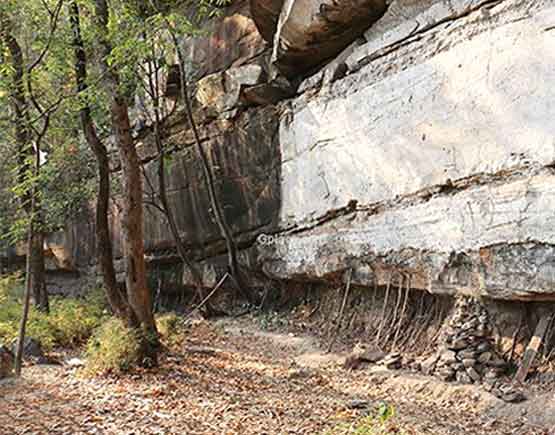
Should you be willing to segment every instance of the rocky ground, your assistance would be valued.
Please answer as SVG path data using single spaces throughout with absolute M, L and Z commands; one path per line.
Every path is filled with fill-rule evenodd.
M 443 382 L 439 379 L 397 370 L 391 371 L 379 365 L 369 365 L 357 370 L 344 369 L 345 354 L 326 353 L 324 344 L 315 336 L 305 336 L 282 329 L 269 332 L 260 318 L 245 318 L 213 322 L 197 321 L 192 323 L 184 338 L 163 357 L 160 368 L 149 371 L 138 371 L 124 377 L 84 378 L 78 375 L 78 369 L 69 365 L 43 365 L 27 367 L 21 381 L 3 381 L 0 387 L 0 434 L 127 434 L 322 434 L 342 423 L 352 423 L 375 410 L 382 401 L 395 407 L 395 416 L 391 423 L 391 433 L 420 435 L 489 434 L 547 435 L 555 425 L 555 398 L 552 392 L 536 393 L 520 404 L 506 404 L 480 387 Z

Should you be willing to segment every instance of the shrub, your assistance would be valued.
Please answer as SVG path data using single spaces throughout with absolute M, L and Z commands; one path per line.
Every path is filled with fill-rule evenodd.
M 30 307 L 26 335 L 39 341 L 44 349 L 49 350 L 56 346 L 73 346 L 84 342 L 101 323 L 106 313 L 106 305 L 101 289 L 94 290 L 85 298 L 79 299 L 52 297 L 50 301 L 50 314 L 39 312 L 34 307 Z M 16 276 L 11 276 L 0 279 L 0 299 L 2 306 L 0 313 L 0 341 L 9 344 L 17 338 L 22 311 L 22 299 L 23 291 L 22 280 Z
M 157 328 L 161 338 L 162 339 L 170 343 L 170 344 L 175 343 L 183 329 L 182 320 L 177 314 L 171 312 L 155 316 L 156 320 Z
M 140 347 L 139 340 L 135 331 L 123 324 L 121 320 L 112 318 L 101 325 L 90 338 L 87 344 L 86 355 L 87 359 L 86 364 L 85 373 L 91 375 L 109 372 L 116 373 L 125 372 L 138 362 Z

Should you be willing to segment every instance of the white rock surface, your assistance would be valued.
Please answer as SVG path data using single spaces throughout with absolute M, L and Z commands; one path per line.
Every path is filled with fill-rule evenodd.
M 487 13 L 480 9 L 457 20 L 456 25 L 441 24 L 434 35 L 437 54 L 430 53 L 430 41 L 423 42 L 427 51 L 421 60 L 416 49 L 413 61 L 405 55 L 391 58 L 391 67 L 399 69 L 395 74 L 373 80 L 375 66 L 372 62 L 356 74 L 336 83 L 333 88 L 304 103 L 296 102 L 292 111 L 282 118 L 280 130 L 282 153 L 282 200 L 281 219 L 283 226 L 307 221 L 356 199 L 359 203 L 368 204 L 415 192 L 425 187 L 482 173 L 493 173 L 527 163 L 549 165 L 555 158 L 555 50 L 555 31 L 546 31 L 555 21 L 555 6 L 552 0 L 530 14 L 520 1 L 507 1 Z M 448 10 L 440 9 L 423 14 L 436 19 Z M 390 40 L 400 40 L 407 34 L 401 28 L 399 36 Z

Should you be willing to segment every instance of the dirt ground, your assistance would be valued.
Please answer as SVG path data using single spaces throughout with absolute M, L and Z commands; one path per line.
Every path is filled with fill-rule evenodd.
M 322 434 L 341 423 L 351 423 L 374 411 L 380 403 L 385 402 L 395 407 L 394 427 L 403 430 L 395 433 L 437 435 L 490 434 L 555 435 L 555 397 L 552 391 L 534 395 L 522 404 L 510 405 L 502 402 L 478 387 L 443 383 L 431 378 L 400 371 L 389 371 L 379 366 L 371 366 L 361 370 L 349 371 L 342 368 L 343 354 L 325 352 L 325 347 L 318 338 L 281 330 L 270 332 L 261 328 L 260 319 L 252 317 L 211 322 L 194 321 L 182 341 L 163 356 L 159 369 L 139 371 L 120 377 L 110 376 L 91 379 L 78 376 L 77 369 L 64 365 L 26 367 L 23 379 L 3 381 L 0 385 L 0 434 L 107 434 L 121 435 L 174 434 Z M 349 409 L 354 400 L 366 401 L 365 409 Z

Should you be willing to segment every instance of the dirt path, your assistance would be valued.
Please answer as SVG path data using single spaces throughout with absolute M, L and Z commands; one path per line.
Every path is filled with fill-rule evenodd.
M 349 403 L 356 399 L 368 401 L 371 409 L 382 400 L 395 406 L 397 424 L 408 434 L 451 435 L 474 434 L 532 435 L 548 434 L 549 418 L 541 417 L 547 406 L 553 406 L 553 398 L 543 398 L 539 411 L 530 404 L 508 407 L 478 388 L 443 384 L 432 379 L 382 370 L 375 368 L 350 372 L 341 368 L 341 355 L 324 354 L 315 338 L 261 331 L 251 319 L 213 322 L 200 322 L 192 325 L 178 349 L 163 357 L 160 368 L 154 371 L 140 371 L 126 377 L 87 379 L 75 376 L 75 370 L 64 366 L 36 366 L 26 370 L 24 380 L 0 383 L 0 434 L 115 434 L 119 435 L 176 434 L 320 434 L 342 422 L 352 422 L 369 411 L 348 409 Z M 555 428 L 555 411 L 551 417 Z

